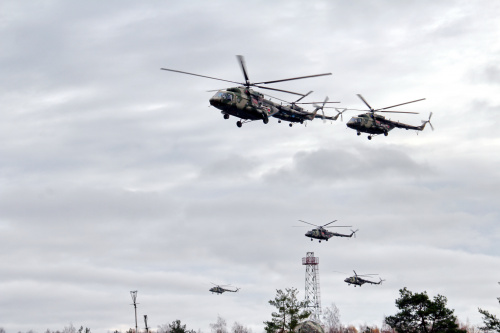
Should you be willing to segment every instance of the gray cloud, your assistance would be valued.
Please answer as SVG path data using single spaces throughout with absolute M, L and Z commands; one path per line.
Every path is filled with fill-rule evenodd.
M 498 10 L 487 1 L 471 4 L 458 1 L 410 3 L 376 2 L 280 2 L 230 3 L 225 1 L 182 3 L 93 2 L 79 3 L 23 3 L 4 1 L 0 6 L 1 65 L 0 174 L 0 307 L 8 321 L 0 323 L 8 332 L 56 330 L 72 324 L 89 326 L 94 331 L 126 330 L 134 325 L 129 290 L 139 290 L 139 315 L 148 314 L 152 328 L 179 318 L 191 328 L 206 331 L 219 315 L 261 331 L 272 310 L 267 302 L 279 288 L 297 287 L 303 296 L 304 270 L 300 260 L 310 250 L 319 256 L 323 305 L 336 302 L 345 323 L 381 323 L 383 316 L 393 314 L 399 288 L 445 295 L 461 320 L 481 323 L 477 307 L 494 309 L 497 259 L 499 175 L 497 168 L 498 100 L 494 49 L 498 42 Z M 332 71 L 332 77 L 286 82 L 276 87 L 300 92 L 315 91 L 309 101 L 321 101 L 326 95 L 350 108 L 365 108 L 355 94 L 360 93 L 376 108 L 425 97 L 426 101 L 403 108 L 421 115 L 391 115 L 393 119 L 416 125 L 432 111 L 435 132 L 392 131 L 389 136 L 367 140 L 340 123 L 309 122 L 307 126 L 254 122 L 237 129 L 235 119 L 223 120 L 220 112 L 207 104 L 212 89 L 224 88 L 226 84 L 159 70 L 166 67 L 237 81 L 244 80 L 234 54 L 244 54 L 251 80 L 256 82 Z M 355 239 L 334 239 L 320 244 L 303 237 L 307 228 L 293 228 L 299 218 L 320 225 L 336 219 L 359 230 Z M 350 289 L 337 271 L 353 271 L 378 273 L 387 280 L 381 287 Z M 212 283 L 230 283 L 243 289 L 237 294 L 217 296 L 207 292 Z

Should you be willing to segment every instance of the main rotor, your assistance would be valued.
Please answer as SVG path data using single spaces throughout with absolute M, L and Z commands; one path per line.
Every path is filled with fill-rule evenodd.
M 332 75 L 332 73 L 327 73 L 311 75 L 290 78 L 277 80 L 258 82 L 251 82 L 248 75 L 244 58 L 242 55 L 236 55 L 241 68 L 245 82 L 238 82 L 219 78 L 202 75 L 188 72 L 164 68 L 160 68 L 163 70 L 174 72 L 201 77 L 221 81 L 237 84 L 243 86 L 247 88 L 253 87 L 270 90 L 282 92 L 296 95 L 300 96 L 304 96 L 304 94 L 294 92 L 280 89 L 262 86 L 263 85 L 272 84 L 282 82 L 295 80 L 308 78 L 319 77 L 323 76 Z
M 425 98 L 420 99 L 403 103 L 398 104 L 382 108 L 377 109 L 373 109 L 363 97 L 361 94 L 357 94 L 357 95 L 369 109 L 370 110 L 368 110 L 348 109 L 351 110 L 362 111 L 369 112 L 373 115 L 375 112 L 396 113 L 418 114 L 418 112 L 397 111 L 387 111 L 387 109 L 412 103 L 420 101 L 425 100 Z

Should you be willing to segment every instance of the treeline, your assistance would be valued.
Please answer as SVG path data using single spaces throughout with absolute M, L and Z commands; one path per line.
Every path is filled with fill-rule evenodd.
M 476 326 L 460 322 L 454 314 L 454 310 L 447 307 L 447 298 L 439 294 L 431 300 L 425 291 L 421 293 L 414 293 L 403 287 L 400 291 L 400 297 L 395 301 L 398 312 L 394 315 L 384 318 L 382 327 L 363 325 L 356 327 L 352 325 L 343 325 L 340 319 L 340 311 L 334 303 L 323 310 L 322 323 L 325 333 L 495 333 L 500 333 L 500 320 L 494 315 L 480 308 L 478 310 L 483 317 L 483 326 Z M 288 288 L 284 291 L 278 290 L 274 299 L 270 300 L 269 304 L 275 307 L 277 311 L 271 313 L 271 321 L 264 321 L 266 333 L 282 333 L 295 332 L 299 325 L 310 317 L 311 313 L 305 301 L 299 301 L 297 297 L 298 291 L 294 288 Z M 252 333 L 251 329 L 235 321 L 229 329 L 225 319 L 218 316 L 216 322 L 210 324 L 210 333 Z M 148 329 L 141 329 L 138 333 L 204 333 L 200 330 L 196 331 L 188 328 L 179 320 L 175 320 L 171 323 L 158 326 L 156 330 Z M 91 333 L 90 329 L 81 326 L 78 330 L 72 324 L 61 331 L 51 331 L 47 329 L 44 333 Z M 107 333 L 137 333 L 131 328 L 125 332 L 116 331 Z M 0 327 L 0 333 L 6 333 L 4 329 Z M 37 333 L 31 330 L 25 333 Z

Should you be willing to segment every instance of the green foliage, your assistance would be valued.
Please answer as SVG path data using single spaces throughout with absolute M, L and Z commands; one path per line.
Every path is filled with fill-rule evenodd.
M 491 314 L 487 311 L 479 308 L 479 312 L 483 315 L 483 321 L 485 325 L 484 327 L 480 327 L 480 329 L 487 332 L 491 331 L 500 332 L 500 321 L 495 315 Z
M 441 295 L 434 297 L 434 300 L 430 300 L 426 292 L 414 294 L 406 288 L 400 290 L 400 298 L 396 300 L 396 305 L 400 311 L 396 315 L 392 316 L 386 317 L 385 322 L 399 333 L 464 333 L 467 331 L 459 329 L 456 318 L 453 314 L 454 310 L 446 308 L 447 298 Z
M 278 312 L 272 312 L 272 321 L 264 321 L 266 333 L 285 332 L 292 332 L 298 324 L 303 320 L 309 317 L 311 313 L 306 310 L 307 306 L 307 301 L 298 302 L 297 297 L 298 291 L 294 288 L 287 288 L 284 293 L 282 290 L 278 290 L 274 300 L 270 300 L 269 303 L 277 308 Z

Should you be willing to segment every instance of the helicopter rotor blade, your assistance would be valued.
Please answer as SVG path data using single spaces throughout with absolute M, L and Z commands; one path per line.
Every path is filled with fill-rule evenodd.
M 389 113 L 399 113 L 414 114 L 419 114 L 418 112 L 414 112 L 402 111 L 380 111 L 376 110 L 373 112 Z
M 298 221 L 308 224 L 319 227 L 320 226 L 307 222 L 302 220 L 298 220 Z
M 351 226 L 329 226 L 325 228 L 339 227 L 353 227 Z
M 357 94 L 357 95 L 364 103 L 370 110 L 372 113 L 374 110 L 367 102 L 363 97 L 361 94 Z
M 285 90 L 278 89 L 274 88 L 259 86 L 255 84 L 250 84 L 258 88 L 271 90 L 276 91 L 292 94 L 296 95 L 303 96 L 303 94 L 289 91 Z
M 323 225 L 323 227 L 327 226 L 328 225 L 337 221 L 338 220 L 334 220 L 328 223 Z
M 309 78 L 316 77 L 332 75 L 332 73 L 322 73 L 324 74 L 319 74 L 304 76 L 291 78 L 278 80 L 269 81 L 253 83 L 256 84 L 268 84 L 282 82 L 294 80 Z
M 294 102 L 291 104 L 295 104 L 312 93 L 314 91 L 309 91 L 309 92 L 298 99 Z
M 232 81 L 218 78 L 208 76 L 187 72 L 176 70 L 164 68 L 161 68 L 161 70 L 169 71 L 184 74 L 191 75 L 216 80 L 233 83 L 240 85 L 241 85 L 244 83 Z
M 247 87 L 251 85 L 250 84 L 249 78 L 247 74 L 245 62 L 244 57 L 241 55 L 237 55 L 237 59 L 238 59 L 244 76 L 246 85 Z
M 325 103 L 323 102 L 303 102 L 299 103 L 296 104 L 310 104 Z M 342 103 L 338 101 L 329 101 L 327 102 L 326 103 L 326 104 L 337 103 Z M 329 107 L 324 107 L 327 108 Z M 332 108 L 331 106 L 330 108 Z
M 399 104 L 383 108 L 381 108 L 373 111 L 378 111 L 382 112 L 379 110 L 384 110 L 398 106 L 404 105 L 420 101 L 425 100 L 425 98 L 421 98 L 423 99 L 420 99 L 412 101 Z

